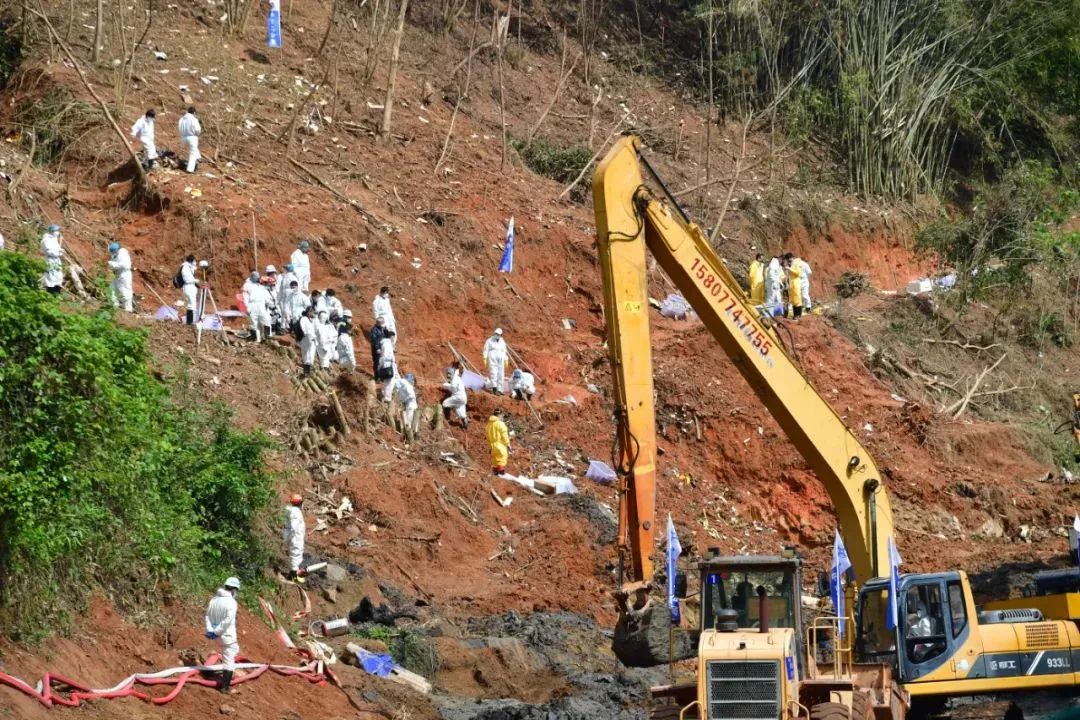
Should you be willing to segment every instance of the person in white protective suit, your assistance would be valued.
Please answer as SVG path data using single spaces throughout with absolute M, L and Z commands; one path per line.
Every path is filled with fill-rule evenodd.
M 156 113 L 154 109 L 148 109 L 144 115 L 137 120 L 131 129 L 131 137 L 138 140 L 142 147 L 144 155 L 143 167 L 148 170 L 152 168 L 157 157 L 155 137 L 155 121 Z
M 298 322 L 303 314 L 304 310 L 310 306 L 310 298 L 299 290 L 298 281 L 293 280 L 285 293 L 282 307 L 284 316 L 286 323 L 291 329 L 294 324 Z
M 300 290 L 305 293 L 309 291 L 311 276 L 311 268 L 309 255 L 310 243 L 305 240 L 300 242 L 296 250 L 294 250 L 290 258 L 290 263 L 299 283 Z
M 116 241 L 109 244 L 110 259 L 107 264 L 113 272 L 114 278 L 110 286 L 110 297 L 114 307 L 122 308 L 126 312 L 133 312 L 132 262 L 128 250 L 121 247 Z
M 388 385 L 392 394 L 388 394 L 391 398 L 396 397 L 402 413 L 402 425 L 406 439 L 411 438 L 415 414 L 418 408 L 418 402 L 415 387 L 415 376 L 411 373 L 404 376 L 397 375 Z
M 329 314 L 325 298 L 321 292 L 317 290 L 312 290 L 310 294 L 310 302 L 317 315 L 322 312 L 326 312 Z
M 461 421 L 464 429 L 468 429 L 469 421 L 467 414 L 467 398 L 466 389 L 462 377 L 462 365 L 456 361 L 454 366 L 447 369 L 447 382 L 442 385 L 443 390 L 447 392 L 448 396 L 442 403 L 444 414 L 449 419 L 449 414 L 452 409 Z
M 303 368 L 304 377 L 310 376 L 316 356 L 318 339 L 317 334 L 317 323 L 314 318 L 314 310 L 309 305 L 302 313 L 299 322 L 299 330 L 302 335 L 300 342 L 301 361 Z
M 196 115 L 196 108 L 192 105 L 180 119 L 178 125 L 180 140 L 186 146 L 187 152 L 186 172 L 190 175 L 194 173 L 201 156 L 199 149 L 199 139 L 202 130 L 201 125 Z
M 488 378 L 492 391 L 497 395 L 503 394 L 505 387 L 505 371 L 509 356 L 507 346 L 503 337 L 503 332 L 502 328 L 496 328 L 493 335 L 486 342 L 483 349 L 483 360 L 488 373 Z
M 336 358 L 337 335 L 337 330 L 335 326 L 329 322 L 329 317 L 327 312 L 323 311 L 318 313 L 318 320 L 316 324 L 316 333 L 318 344 L 318 355 L 320 360 L 320 364 L 323 369 L 329 369 L 331 364 Z
M 801 258 L 797 258 L 796 261 L 799 265 L 801 270 L 800 289 L 802 302 L 803 314 L 808 313 L 812 306 L 810 296 L 810 290 L 812 270 L 808 262 Z
M 306 525 L 302 510 L 303 497 L 299 494 L 292 494 L 286 511 L 286 518 L 284 526 L 284 539 L 289 558 L 289 579 L 301 583 L 305 582 L 304 575 L 302 568 L 305 541 Z
M 245 307 L 249 306 L 252 293 L 259 286 L 260 278 L 258 272 L 253 270 L 245 281 L 242 286 L 242 295 Z
M 206 637 L 211 640 L 220 640 L 222 645 L 222 664 L 224 668 L 218 690 L 225 694 L 230 694 L 236 659 L 239 654 L 237 631 L 237 606 L 236 595 L 240 587 L 240 581 L 235 577 L 229 577 L 211 600 L 206 610 L 205 621 Z
M 292 287 L 293 281 L 299 281 L 294 271 L 291 262 L 285 265 L 285 272 L 279 276 L 278 289 L 278 298 L 279 306 L 283 308 L 286 306 L 286 295 Z
M 515 369 L 511 375 L 510 384 L 511 398 L 524 400 L 531 399 L 535 392 L 535 379 L 532 373 L 525 372 L 520 369 Z
M 783 299 L 782 294 L 784 278 L 785 274 L 779 258 L 774 256 L 767 267 L 765 274 L 765 305 L 770 314 L 775 314 L 777 308 L 783 308 Z
M 252 285 L 246 298 L 247 309 L 250 322 L 255 335 L 255 341 L 259 342 L 270 337 L 272 324 L 271 307 L 275 301 L 269 286 L 273 283 L 270 278 L 262 278 L 260 282 Z
M 327 288 L 323 295 L 325 308 L 331 318 L 335 318 L 340 319 L 344 312 L 344 308 L 342 302 L 336 295 L 336 291 L 331 288 Z
M 199 281 L 197 277 L 197 269 L 196 260 L 194 255 L 188 255 L 181 267 L 180 273 L 182 284 L 182 289 L 187 307 L 185 320 L 186 324 L 193 325 L 196 319 L 195 315 L 197 307 L 198 297 Z
M 271 294 L 270 312 L 272 323 L 272 333 L 276 334 L 281 331 L 283 324 L 283 309 L 284 305 L 281 301 L 282 290 L 281 286 L 282 278 L 273 264 L 266 265 L 264 280 L 269 279 L 268 283 L 264 283 Z
M 397 339 L 397 333 L 396 322 L 391 304 L 392 294 L 388 286 L 383 286 L 380 290 L 379 294 L 374 298 L 372 305 L 373 315 L 373 319 L 377 320 L 381 316 L 384 318 L 385 326 L 387 330 L 394 334 L 393 339 L 393 343 L 396 349 Z
M 42 284 L 47 291 L 53 294 L 58 294 L 62 291 L 63 277 L 63 258 L 65 253 L 62 244 L 62 239 L 59 225 L 52 224 L 48 226 L 47 231 L 43 234 L 41 242 L 41 249 L 46 265 L 46 270 L 42 277 Z
M 390 382 L 397 373 L 397 367 L 395 351 L 392 336 L 383 336 L 380 342 L 376 380 L 387 381 L 386 388 L 389 388 Z M 388 390 L 386 397 L 389 397 Z
M 351 332 L 351 326 L 346 322 L 340 322 L 336 328 L 337 336 L 337 343 L 336 347 L 337 355 L 337 360 L 339 363 L 353 371 L 356 369 L 355 349 Z

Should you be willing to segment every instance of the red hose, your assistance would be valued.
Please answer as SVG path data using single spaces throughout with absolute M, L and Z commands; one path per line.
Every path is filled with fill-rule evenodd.
M 163 705 L 173 700 L 188 683 L 212 688 L 218 685 L 217 681 L 203 677 L 200 669 L 194 667 L 174 676 L 164 677 L 142 677 L 135 675 L 120 687 L 106 690 L 94 690 L 85 685 L 47 671 L 42 678 L 39 691 L 22 680 L 0 671 L 0 684 L 8 686 L 36 700 L 46 707 L 79 707 L 84 701 L 125 697 L 133 697 L 158 705 Z M 321 663 L 310 662 L 301 667 L 295 667 L 261 664 L 233 682 L 237 685 L 257 679 L 269 670 L 279 675 L 290 677 L 299 677 L 313 684 L 321 684 L 327 681 L 327 675 Z M 173 687 L 166 695 L 156 696 L 136 689 L 137 685 L 152 686 L 169 685 Z M 206 665 L 215 665 L 220 659 L 220 655 L 212 654 L 206 661 Z M 237 660 L 244 663 L 244 657 Z

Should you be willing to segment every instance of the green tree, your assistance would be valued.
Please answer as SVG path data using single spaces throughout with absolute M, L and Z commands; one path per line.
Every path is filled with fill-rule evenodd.
M 259 519 L 273 496 L 273 480 L 263 468 L 262 455 L 268 443 L 265 437 L 234 432 L 224 409 L 208 411 L 178 405 L 150 369 L 145 333 L 117 327 L 109 311 L 87 312 L 65 308 L 60 300 L 38 289 L 42 265 L 18 253 L 0 251 L 0 631 L 16 634 L 35 632 L 81 606 L 92 592 L 108 592 L 122 607 L 137 604 L 165 580 L 181 587 L 196 588 L 223 573 L 259 576 L 268 556 L 258 534 Z

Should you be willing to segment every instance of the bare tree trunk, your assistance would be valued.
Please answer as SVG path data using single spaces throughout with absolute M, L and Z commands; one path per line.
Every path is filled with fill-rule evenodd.
M 96 5 L 96 17 L 93 43 L 91 59 L 95 65 L 100 61 L 100 51 L 103 39 L 104 11 L 104 0 L 97 0 Z
M 331 34 L 333 28 L 338 6 L 338 0 L 334 0 L 331 4 L 329 18 L 326 30 L 323 36 L 316 54 L 316 58 L 321 58 Z
M 567 50 L 567 37 L 565 31 L 562 40 L 562 49 L 560 63 L 559 79 L 550 102 L 541 113 L 536 122 L 526 137 L 526 149 L 531 145 L 542 124 L 556 103 L 562 91 L 581 57 L 580 55 L 575 58 L 568 69 L 566 68 Z
M 467 99 L 471 83 L 472 57 L 479 25 L 479 0 L 474 0 L 473 27 L 470 36 L 469 48 L 466 57 L 466 74 L 463 88 L 459 85 L 457 97 L 440 155 L 432 171 L 437 174 L 441 166 L 448 155 L 455 124 L 462 102 Z
M 389 136 L 391 131 L 392 110 L 400 52 L 400 47 L 404 31 L 404 27 L 409 0 L 401 0 L 398 18 L 397 28 L 392 48 L 389 74 L 381 124 L 379 130 L 380 137 L 386 140 Z
M 124 133 L 117 124 L 107 105 L 95 91 L 83 72 L 78 62 L 68 46 L 60 37 L 48 18 L 39 0 L 39 10 L 31 10 L 31 12 L 41 18 L 50 34 L 67 57 L 76 71 L 83 85 L 98 104 L 108 123 L 118 137 L 134 163 L 136 172 L 136 188 L 143 189 L 146 185 L 146 176 L 138 157 Z
M 512 7 L 512 1 L 508 6 L 504 33 L 501 20 L 497 30 L 499 37 L 497 48 L 497 65 L 499 88 L 500 121 L 502 144 L 502 151 L 500 165 L 500 169 L 504 169 L 507 161 L 507 133 L 505 107 L 504 62 L 504 54 L 506 45 L 508 41 L 508 33 L 510 14 Z
M 711 161 L 712 113 L 714 98 L 713 43 L 714 45 L 713 25 L 714 21 L 712 0 L 709 0 L 708 5 L 707 29 L 708 59 L 708 94 L 706 140 L 705 165 L 705 175 L 706 181 L 710 180 L 711 170 Z
M 747 135 L 754 118 L 753 114 L 748 112 L 742 131 L 740 155 L 736 159 L 735 165 L 728 191 L 723 203 L 719 217 L 709 236 L 710 243 L 715 243 L 718 236 L 731 203 L 731 199 L 743 168 L 743 163 L 746 157 Z

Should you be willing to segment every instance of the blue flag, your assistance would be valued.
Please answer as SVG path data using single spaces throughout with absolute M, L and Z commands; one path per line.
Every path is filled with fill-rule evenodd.
M 502 256 L 499 268 L 499 272 L 507 273 L 512 272 L 513 266 L 514 238 L 515 231 L 514 226 L 514 216 L 510 218 L 506 236 L 504 252 Z
M 1080 515 L 1075 515 L 1074 518 L 1073 528 L 1074 532 L 1076 545 L 1074 549 L 1077 559 L 1078 567 L 1080 567 Z
M 844 604 L 845 598 L 843 584 L 844 575 L 852 566 L 847 552 L 839 532 L 835 531 L 833 551 L 830 590 L 831 597 L 837 617 L 841 618 L 839 625 L 839 632 L 841 639 L 844 635 L 845 627 L 845 611 Z
M 670 514 L 667 519 L 667 552 L 666 556 L 667 572 L 667 597 L 671 615 L 672 624 L 678 626 L 681 618 L 679 601 L 675 594 L 676 560 L 681 555 L 682 551 Z
M 903 563 L 896 547 L 894 539 L 890 536 L 887 541 L 887 547 L 890 564 L 890 573 L 888 589 L 888 602 L 886 622 L 886 626 L 889 630 L 893 630 L 897 627 L 898 617 L 898 597 L 900 582 L 900 575 L 899 566 Z
M 281 33 L 280 12 L 278 3 L 272 6 L 267 19 L 267 46 L 273 48 L 281 48 Z

